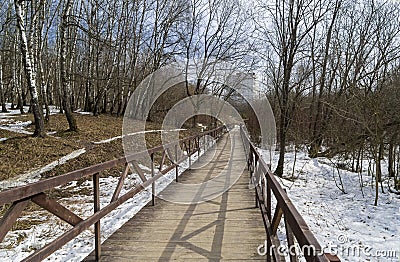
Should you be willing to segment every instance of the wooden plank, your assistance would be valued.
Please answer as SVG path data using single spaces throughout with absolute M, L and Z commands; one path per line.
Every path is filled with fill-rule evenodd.
M 267 201 L 265 205 L 266 205 L 268 219 L 271 221 L 272 217 L 272 197 L 270 185 L 268 181 L 268 179 L 267 178 L 266 188 L 267 194 L 267 198 L 266 202 Z
M 94 206 L 94 214 L 96 214 L 100 209 L 100 196 L 99 177 L 99 173 L 97 173 L 93 175 L 93 186 Z M 99 220 L 94 224 L 95 238 L 95 257 L 96 261 L 100 261 L 101 251 L 101 237 L 100 220 Z
M 176 148 L 175 147 L 175 146 L 172 148 L 167 148 L 165 149 L 166 153 L 166 158 L 173 164 L 175 161 L 174 154 L 173 156 L 172 149 Z
M 325 253 L 325 255 L 330 262 L 340 262 L 341 260 L 335 255 L 333 255 L 329 253 Z
M 142 182 L 146 182 L 147 180 L 147 179 L 142 169 L 141 169 L 136 161 L 131 161 L 131 163 L 133 167 L 138 174 L 142 181 Z
M 175 171 L 175 182 L 178 182 L 178 178 L 179 174 L 178 169 L 179 168 L 178 161 L 179 161 L 178 156 L 178 145 L 177 143 L 174 147 L 175 152 L 175 156 L 174 163 L 176 164 Z
M 41 193 L 31 198 L 33 202 L 51 213 L 73 226 L 74 226 L 83 221 L 80 217 L 53 199 L 49 199 L 47 195 L 43 193 Z
M 163 150 L 162 158 L 161 159 L 159 169 L 161 171 L 165 161 L 166 157 L 166 152 L 167 151 Z
M 24 200 L 20 200 L 15 202 L 9 207 L 7 211 L 3 216 L 0 222 L 0 242 L 2 242 L 16 220 L 21 214 L 22 212 L 29 202 L 29 198 Z
M 286 234 L 288 245 L 288 250 L 291 262 L 298 262 L 298 257 L 296 253 L 294 239 L 293 233 L 291 229 L 289 224 L 287 222 L 285 218 L 284 220 L 285 224 Z
M 275 235 L 276 235 L 277 230 L 279 226 L 280 222 L 281 219 L 283 214 L 283 210 L 280 207 L 278 203 L 277 206 L 276 205 L 274 216 L 272 220 L 272 234 Z
M 154 154 L 151 154 L 151 178 L 154 179 L 155 172 L 154 167 Z M 153 182 L 152 185 L 152 206 L 156 205 L 155 204 L 155 197 L 156 193 L 155 182 Z
M 120 177 L 117 185 L 110 202 L 112 202 L 116 200 L 118 198 L 123 186 L 124 182 L 125 179 L 129 171 L 129 165 L 128 162 L 125 166 L 125 169 L 123 173 Z
M 279 254 L 281 254 L 282 253 L 277 251 L 280 246 L 280 242 L 277 236 L 272 233 L 272 226 L 267 216 L 267 211 L 265 205 L 261 204 L 260 207 L 261 213 L 263 220 L 267 236 L 268 250 L 272 247 L 273 252 L 272 256 L 273 256 L 274 261 L 278 261 L 285 262 L 285 258 Z M 261 190 L 262 189 L 258 186 L 256 187 L 257 195 L 259 200 L 262 199 Z

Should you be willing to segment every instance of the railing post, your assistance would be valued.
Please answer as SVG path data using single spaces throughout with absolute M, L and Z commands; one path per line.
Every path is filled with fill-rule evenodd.
M 197 140 L 197 148 L 198 158 L 200 155 L 200 147 L 201 149 L 200 144 L 200 137 L 198 137 Z
M 266 205 L 268 217 L 271 222 L 272 215 L 272 211 L 271 205 L 272 201 L 271 199 L 272 195 L 271 194 L 271 190 L 270 183 L 271 183 L 269 178 L 270 174 L 268 171 L 269 170 L 271 170 L 271 165 L 266 164 L 268 168 L 266 176 L 267 177 L 266 181 L 267 185 L 267 201 Z
M 267 191 L 267 202 L 265 204 L 267 212 L 268 219 L 271 221 L 272 216 L 271 213 L 271 192 L 270 181 L 268 177 L 269 175 L 267 172 L 267 179 L 266 183 Z
M 253 173 L 251 169 L 252 169 L 253 165 L 252 167 L 254 161 L 253 160 L 253 155 L 252 148 L 250 144 L 250 141 L 249 144 L 249 156 L 247 165 L 248 167 L 248 171 L 250 171 L 250 175 L 252 178 Z
M 95 173 L 93 176 L 93 180 L 94 200 L 94 213 L 98 212 L 100 209 L 100 198 L 99 189 L 100 191 L 99 184 L 99 173 Z M 100 260 L 101 252 L 101 237 L 100 224 L 100 220 L 94 224 L 95 242 L 95 260 L 98 261 Z
M 187 155 L 188 153 L 189 166 L 188 170 L 192 169 L 191 168 L 191 153 L 190 155 L 191 149 L 191 141 L 189 138 L 188 145 L 188 150 Z
M 178 163 L 178 144 L 177 144 L 174 146 L 175 150 L 175 163 L 176 165 L 175 170 L 176 178 L 176 182 L 178 182 L 178 174 L 179 176 L 178 171 L 179 166 Z
M 155 174 L 154 167 L 154 153 L 151 153 L 151 177 L 153 178 Z M 155 193 L 156 195 L 155 187 L 155 183 L 153 180 L 152 187 L 152 206 L 156 205 L 155 204 Z
M 296 250 L 293 248 L 295 244 L 294 241 L 294 236 L 289 224 L 286 219 L 285 214 L 284 216 L 284 220 L 286 232 L 286 234 L 288 245 L 289 251 Z M 289 252 L 290 260 L 290 262 L 298 262 L 296 251 L 294 255 L 293 252 Z
M 257 185 L 256 184 L 255 191 L 255 207 L 258 208 L 259 208 L 258 196 L 257 195 L 257 187 L 256 189 Z

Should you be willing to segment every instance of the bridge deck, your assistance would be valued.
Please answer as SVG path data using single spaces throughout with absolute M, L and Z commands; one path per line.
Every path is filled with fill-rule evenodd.
M 193 165 L 193 169 L 182 174 L 179 182 L 185 184 L 198 184 L 216 177 L 228 165 L 228 159 L 233 156 L 232 165 L 236 165 L 243 173 L 230 189 L 221 195 L 202 203 L 194 204 L 177 204 L 157 198 L 155 206 L 149 206 L 144 208 L 103 243 L 101 261 L 153 261 L 188 260 L 195 261 L 200 260 L 217 261 L 224 260 L 229 261 L 266 260 L 257 254 L 257 247 L 265 241 L 265 233 L 259 209 L 255 208 L 254 191 L 249 189 L 249 173 L 244 169 L 245 155 L 239 132 L 234 132 L 232 141 L 227 134 L 218 142 L 214 150 L 210 150 Z M 175 186 L 179 184 L 171 184 L 162 192 L 161 196 L 179 200 L 182 196 Z M 94 257 L 92 253 L 86 260 L 93 260 Z

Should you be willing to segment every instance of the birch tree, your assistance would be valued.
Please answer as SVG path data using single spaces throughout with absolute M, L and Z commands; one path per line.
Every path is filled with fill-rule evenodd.
M 32 58 L 31 50 L 29 49 L 27 37 L 25 27 L 24 17 L 23 0 L 14 0 L 14 4 L 16 13 L 17 22 L 17 26 L 19 30 L 20 40 L 20 48 L 21 50 L 23 63 L 25 71 L 27 84 L 30 92 L 31 98 L 31 106 L 34 117 L 35 125 L 34 137 L 45 137 L 44 123 L 43 110 L 40 104 L 38 91 L 36 85 L 36 74 Z
M 63 106 L 65 113 L 69 126 L 69 131 L 77 131 L 78 129 L 75 118 L 74 117 L 71 108 L 70 94 L 71 94 L 70 82 L 69 77 L 67 71 L 67 36 L 68 21 L 71 11 L 73 4 L 73 0 L 66 0 L 64 8 L 62 14 L 62 19 L 60 27 L 60 72 L 62 87 L 62 100 Z

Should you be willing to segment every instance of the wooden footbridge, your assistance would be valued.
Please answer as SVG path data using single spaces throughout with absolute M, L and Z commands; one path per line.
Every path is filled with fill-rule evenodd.
M 73 226 L 72 228 L 50 243 L 28 256 L 24 261 L 41 261 L 86 230 L 94 225 L 95 250 L 84 261 L 168 261 L 172 260 L 191 261 L 203 260 L 210 261 L 285 261 L 285 257 L 291 261 L 298 261 L 298 256 L 303 256 L 308 261 L 340 261 L 337 257 L 325 253 L 305 222 L 271 172 L 269 167 L 262 159 L 242 129 L 221 127 L 213 130 L 140 153 L 19 187 L 0 192 L 0 205 L 9 205 L 8 210 L 0 221 L 0 241 L 2 241 L 29 202 L 33 202 Z M 149 204 L 101 244 L 101 219 L 123 203 L 148 187 L 155 193 L 155 182 L 169 172 L 175 172 L 176 180 L 157 196 L 153 196 Z M 56 200 L 49 197 L 47 192 L 56 187 L 81 178 L 91 178 L 93 182 L 93 195 L 94 213 L 90 217 L 81 218 Z M 100 209 L 100 198 L 99 173 L 120 165 L 125 165 L 125 172 L 122 173 L 110 203 Z M 121 196 L 121 188 L 131 165 L 142 179 L 142 183 Z M 147 179 L 136 161 L 145 154 L 150 154 L 152 178 Z M 282 250 L 281 241 L 277 235 L 278 226 L 282 220 L 286 233 L 286 253 Z M 189 160 L 190 169 L 178 176 L 178 167 L 182 162 Z M 210 135 L 218 142 L 206 149 L 206 139 Z M 194 163 L 191 157 L 201 150 L 209 149 Z M 184 149 L 188 154 L 178 154 L 178 148 Z M 249 180 L 257 182 L 255 188 L 250 186 Z M 277 205 L 272 207 L 273 201 Z

